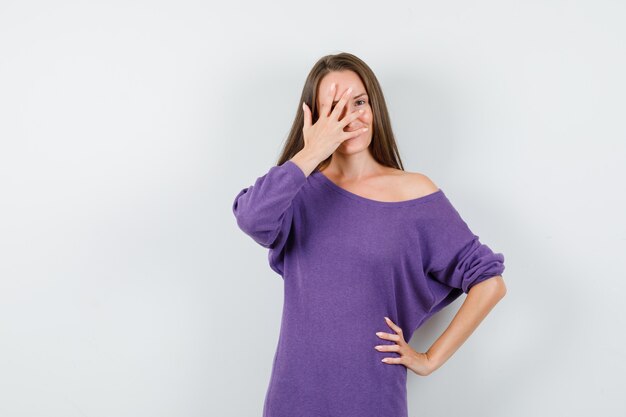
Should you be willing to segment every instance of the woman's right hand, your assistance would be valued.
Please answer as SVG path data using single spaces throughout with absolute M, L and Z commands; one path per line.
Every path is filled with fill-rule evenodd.
M 319 113 L 319 117 L 315 124 L 312 124 L 312 114 L 310 108 L 303 102 L 304 120 L 303 133 L 305 145 L 303 150 L 312 154 L 318 156 L 320 162 L 329 157 L 344 141 L 357 136 L 369 128 L 359 129 L 355 131 L 349 132 L 344 131 L 345 126 L 362 115 L 363 110 L 358 110 L 346 115 L 343 119 L 339 120 L 339 116 L 341 115 L 346 104 L 352 95 L 352 88 L 346 90 L 331 113 L 332 103 L 335 98 L 336 93 L 335 83 L 332 84 L 328 91 L 321 99 L 321 107 Z

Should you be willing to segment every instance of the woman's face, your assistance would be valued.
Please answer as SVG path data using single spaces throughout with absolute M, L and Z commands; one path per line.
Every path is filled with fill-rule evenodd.
M 335 97 L 333 101 L 333 109 L 344 93 L 348 88 L 352 87 L 352 91 L 350 99 L 346 104 L 342 112 L 339 116 L 339 120 L 342 120 L 346 115 L 358 110 L 363 109 L 363 113 L 343 128 L 345 132 L 355 131 L 368 126 L 368 130 L 351 139 L 344 141 L 336 150 L 343 153 L 354 153 L 368 148 L 371 141 L 373 129 L 373 115 L 368 95 L 364 86 L 359 76 L 354 72 L 350 70 L 344 70 L 342 71 L 333 71 L 322 78 L 319 85 L 317 95 L 317 108 L 320 109 L 320 102 L 319 97 L 324 95 L 329 90 L 332 83 L 336 83 Z

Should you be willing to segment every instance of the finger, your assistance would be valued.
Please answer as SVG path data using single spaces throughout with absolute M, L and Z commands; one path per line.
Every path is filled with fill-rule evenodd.
M 385 317 L 385 319 L 388 325 L 397 333 L 401 335 L 402 335 L 402 329 L 394 323 L 387 317 Z
M 395 344 L 388 344 L 386 345 L 379 345 L 375 346 L 375 349 L 379 350 L 377 351 L 392 352 L 399 352 L 401 347 L 399 345 Z
M 306 104 L 304 101 L 302 107 L 303 107 L 304 119 L 304 126 L 302 127 L 306 128 L 310 127 L 312 124 L 312 117 L 311 112 L 309 108 Z
M 381 338 L 383 339 L 395 341 L 399 341 L 400 339 L 400 337 L 399 336 L 395 334 L 391 334 L 382 332 L 377 332 L 376 335 Z
M 319 113 L 320 117 L 328 117 L 336 92 L 336 85 L 333 81 L 328 91 L 324 94 L 320 100 L 320 109 Z
M 336 120 L 338 120 L 340 114 L 342 113 L 346 103 L 351 95 L 352 91 L 352 87 L 351 87 L 346 90 L 337 104 L 331 113 L 330 116 Z
M 356 111 L 355 111 L 350 114 L 346 116 L 339 122 L 342 128 L 344 127 L 352 121 L 358 118 L 364 113 L 364 109 L 360 109 Z
M 368 130 L 369 128 L 365 127 L 367 128 L 358 129 L 355 131 L 348 132 L 344 132 L 344 134 L 341 138 L 342 141 L 344 141 L 352 138 L 355 137 Z
M 397 358 L 388 357 L 384 358 L 381 361 L 387 364 L 403 364 L 403 358 L 401 357 Z

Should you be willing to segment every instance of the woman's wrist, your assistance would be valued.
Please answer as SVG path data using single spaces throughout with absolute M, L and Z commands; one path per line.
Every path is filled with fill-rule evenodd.
M 309 151 L 304 148 L 301 150 L 291 158 L 291 161 L 295 163 L 304 173 L 308 177 L 321 161 L 318 156 L 313 154 Z

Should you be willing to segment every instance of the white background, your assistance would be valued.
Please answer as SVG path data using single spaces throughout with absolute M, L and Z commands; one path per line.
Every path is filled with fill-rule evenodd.
M 625 179 L 626 7 L 623 1 L 549 1 L 241 2 L 159 1 L 55 2 L 3 0 L 0 9 L 0 415 L 61 417 L 260 416 L 278 336 L 283 282 L 267 265 L 267 252 L 238 229 L 230 207 L 235 195 L 274 165 L 298 107 L 304 80 L 312 65 L 323 55 L 345 51 L 359 56 L 375 71 L 384 91 L 405 169 L 424 173 L 442 188 L 483 242 L 506 256 L 507 295 L 455 355 L 430 377 L 408 373 L 410 416 L 620 416 L 626 413 L 623 397 L 625 307 Z M 425 351 L 443 331 L 462 302 L 462 297 L 421 327 L 410 342 L 416 350 Z

